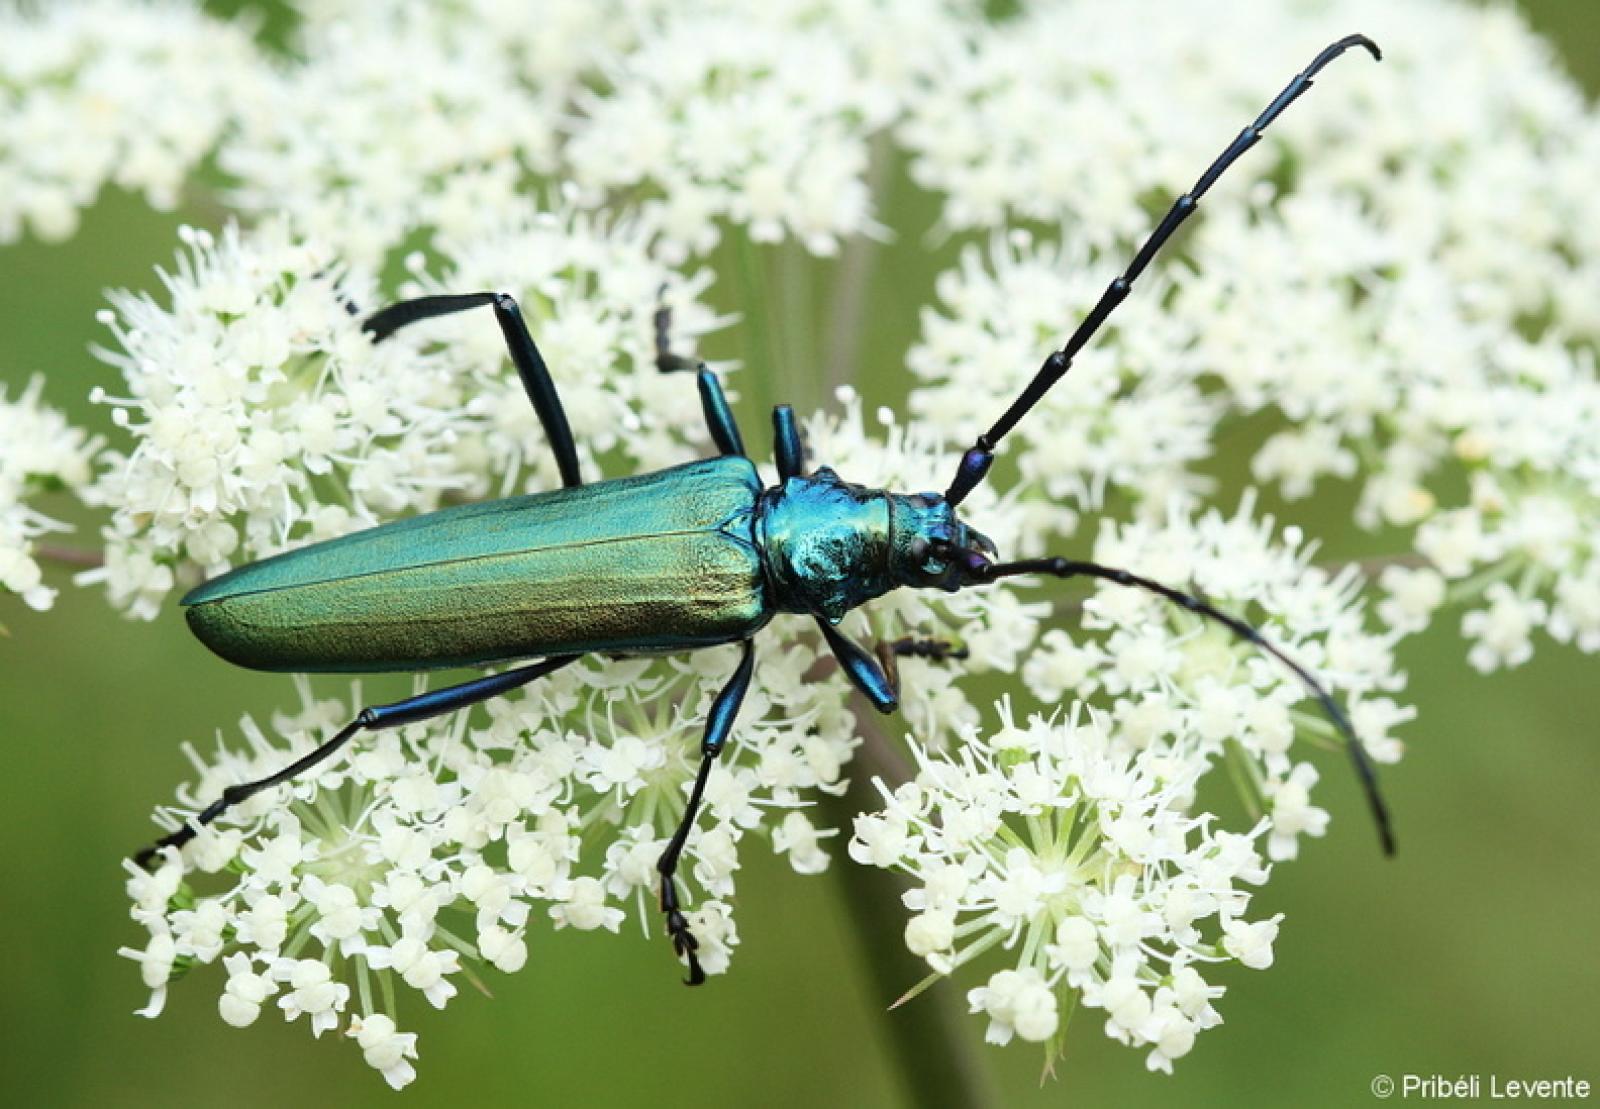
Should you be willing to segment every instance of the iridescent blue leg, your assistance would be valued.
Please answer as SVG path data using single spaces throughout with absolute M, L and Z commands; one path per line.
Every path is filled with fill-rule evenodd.
M 227 787 L 221 798 L 211 804 L 192 821 L 137 853 L 135 863 L 146 868 L 159 852 L 168 847 L 182 847 L 196 836 L 198 826 L 208 825 L 223 812 L 262 791 L 292 779 L 330 757 L 360 731 L 399 726 L 439 716 L 503 694 L 564 667 L 577 659 L 576 655 L 552 657 L 530 665 L 429 692 L 389 704 L 365 707 L 356 719 L 311 752 L 284 769 L 259 780 Z
M 504 293 L 480 292 L 467 294 L 429 296 L 396 303 L 373 314 L 361 325 L 375 343 L 383 341 L 400 328 L 419 321 L 452 314 L 484 306 L 492 306 L 512 360 L 551 444 L 564 486 L 571 487 L 582 485 L 574 439 L 555 385 L 515 300 Z
M 746 453 L 733 413 L 718 379 L 703 361 L 672 353 L 670 344 L 671 309 L 663 303 L 655 310 L 654 319 L 657 369 L 664 373 L 695 371 L 704 414 L 709 431 L 721 454 L 742 456 Z
M 898 706 L 898 697 L 895 683 L 883 666 L 867 651 L 841 634 L 822 617 L 817 617 L 818 625 L 849 680 L 864 694 L 878 711 L 887 714 L 894 712 Z
M 688 837 L 693 827 L 711 769 L 730 735 L 734 721 L 748 691 L 753 671 L 753 643 L 747 640 L 742 644 L 743 654 L 735 672 L 715 700 L 708 716 L 702 743 L 702 759 L 682 820 L 657 863 L 657 869 L 661 877 L 660 905 L 666 919 L 666 928 L 677 956 L 687 960 L 689 970 L 688 985 L 700 985 L 706 977 L 695 954 L 698 944 L 681 909 L 674 878 Z
M 818 625 L 849 680 L 865 695 L 877 710 L 888 715 L 898 708 L 899 682 L 897 658 L 906 656 L 921 657 L 937 660 L 968 658 L 967 649 L 944 641 L 917 639 L 909 637 L 894 641 L 879 642 L 871 653 L 841 634 L 825 620 L 818 617 Z

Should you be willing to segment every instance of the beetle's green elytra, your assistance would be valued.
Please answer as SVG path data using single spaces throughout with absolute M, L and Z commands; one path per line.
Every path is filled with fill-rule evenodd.
M 230 662 L 256 669 L 298 672 L 414 671 L 567 654 L 681 650 L 747 639 L 771 617 L 753 528 L 760 484 L 755 466 L 744 457 L 724 456 L 645 475 L 497 501 L 455 507 L 346 536 L 242 567 L 197 588 L 184 599 L 189 625 L 205 644 Z

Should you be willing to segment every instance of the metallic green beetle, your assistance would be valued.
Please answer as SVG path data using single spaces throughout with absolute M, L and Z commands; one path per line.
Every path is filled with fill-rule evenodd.
M 1315 677 L 1241 620 L 1172 587 L 1098 563 L 1057 558 L 999 562 L 990 540 L 958 519 L 956 509 L 988 472 L 997 445 L 1059 379 L 1205 192 L 1332 59 L 1354 45 L 1380 55 L 1365 36 L 1352 35 L 1329 46 L 1230 145 L 1171 209 L 1121 275 L 998 421 L 965 452 L 946 492 L 903 495 L 847 483 L 826 467 L 808 474 L 799 429 L 787 405 L 773 412 L 779 484 L 765 489 L 745 449 L 717 378 L 702 364 L 671 353 L 666 309 L 656 312 L 657 368 L 696 371 L 705 418 L 721 456 L 658 472 L 586 485 L 580 479 L 576 449 L 555 385 L 512 297 L 492 292 L 425 297 L 385 307 L 362 324 L 375 342 L 416 321 L 485 306 L 493 308 L 512 358 L 551 442 L 565 488 L 557 491 L 452 508 L 307 547 L 237 569 L 197 588 L 183 600 L 193 632 L 221 657 L 248 668 L 304 672 L 419 670 L 541 660 L 387 705 L 369 707 L 315 751 L 268 778 L 230 787 L 192 821 L 139 853 L 141 863 L 186 843 L 227 808 L 324 760 L 357 733 L 441 715 L 512 690 L 589 654 L 657 653 L 741 643 L 741 661 L 709 711 L 699 768 L 681 821 L 659 861 L 661 907 L 675 951 L 688 964 L 690 985 L 704 980 L 673 878 L 713 765 L 727 740 L 753 671 L 753 637 L 778 613 L 811 614 L 850 680 L 883 713 L 898 707 L 895 656 L 963 657 L 948 644 L 906 639 L 867 651 L 834 629 L 845 613 L 899 587 L 957 590 L 1024 574 L 1093 577 L 1153 593 L 1216 622 L 1280 660 L 1304 682 L 1345 736 L 1388 852 L 1394 845 L 1372 765 L 1338 704 Z

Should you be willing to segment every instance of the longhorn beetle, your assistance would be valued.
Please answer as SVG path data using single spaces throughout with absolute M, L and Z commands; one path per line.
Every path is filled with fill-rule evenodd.
M 495 292 L 424 296 L 375 312 L 361 325 L 375 343 L 418 321 L 481 307 L 492 307 L 513 361 L 555 453 L 562 490 L 450 508 L 309 546 L 235 569 L 192 590 L 183 600 L 189 626 L 208 647 L 230 662 L 255 669 L 302 672 L 413 671 L 539 659 L 492 675 L 369 708 L 306 756 L 266 778 L 229 787 L 195 819 L 138 853 L 143 866 L 166 848 L 180 848 L 227 809 L 324 761 L 360 731 L 398 726 L 451 712 L 526 685 L 588 654 L 663 653 L 738 642 L 742 658 L 707 715 L 699 765 L 683 816 L 657 864 L 666 929 L 693 986 L 704 979 L 674 878 L 713 767 L 730 734 L 754 672 L 753 638 L 778 612 L 812 615 L 847 677 L 881 713 L 898 707 L 895 656 L 962 657 L 947 644 L 908 639 L 866 650 L 835 630 L 845 613 L 898 587 L 957 591 L 1021 575 L 1094 578 L 1146 591 L 1221 625 L 1282 663 L 1302 681 L 1344 736 L 1387 854 L 1395 847 L 1373 766 L 1342 709 L 1316 677 L 1242 620 L 1190 594 L 1119 568 L 1064 557 L 1001 561 L 991 541 L 958 518 L 956 509 L 986 475 L 1001 441 L 1062 376 L 1205 193 L 1330 62 L 1354 45 L 1382 58 L 1372 40 L 1353 34 L 1325 48 L 1233 141 L 1168 212 L 1121 274 L 999 419 L 965 451 L 946 492 L 904 495 L 845 482 L 826 466 L 808 474 L 798 425 L 789 405 L 773 410 L 778 485 L 763 488 L 718 380 L 704 363 L 671 353 L 667 309 L 655 313 L 657 367 L 661 372 L 694 371 L 716 457 L 640 476 L 583 484 L 573 438 L 555 385 L 513 298 Z

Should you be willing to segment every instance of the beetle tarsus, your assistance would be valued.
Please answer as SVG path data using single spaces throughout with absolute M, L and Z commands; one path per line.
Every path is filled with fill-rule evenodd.
M 889 682 L 890 688 L 898 698 L 900 687 L 898 659 L 902 657 L 917 657 L 936 662 L 950 660 L 965 660 L 970 656 L 967 648 L 942 640 L 903 637 L 897 640 L 881 640 L 875 645 L 874 652 Z
M 699 986 L 705 982 L 706 976 L 697 956 L 699 942 L 693 934 L 688 921 L 679 904 L 675 880 L 669 875 L 663 873 L 661 889 L 661 907 L 665 917 L 666 929 L 677 957 L 686 961 L 689 975 L 683 980 L 686 986 Z
M 704 983 L 705 975 L 696 955 L 699 944 L 680 905 L 675 875 L 688 834 L 692 828 L 707 775 L 716 755 L 711 754 L 705 756 L 682 821 L 656 865 L 660 878 L 660 908 L 665 918 L 665 926 L 676 957 L 687 962 L 689 975 L 685 980 L 685 985 L 696 986 Z
M 702 757 L 681 821 L 656 864 L 660 880 L 660 907 L 666 919 L 666 929 L 677 957 L 687 961 L 689 976 L 684 982 L 691 986 L 703 984 L 706 976 L 696 954 L 699 945 L 680 906 L 675 876 L 696 819 L 710 773 L 726 743 L 751 681 L 754 657 L 752 641 L 746 640 L 741 644 L 742 654 L 733 674 L 715 699 L 708 713 L 702 745 Z
M 672 308 L 664 301 L 668 285 L 662 284 L 657 293 L 658 303 L 652 317 L 654 332 L 657 370 L 666 373 L 689 371 L 697 371 L 705 367 L 701 360 L 674 354 L 671 348 Z

